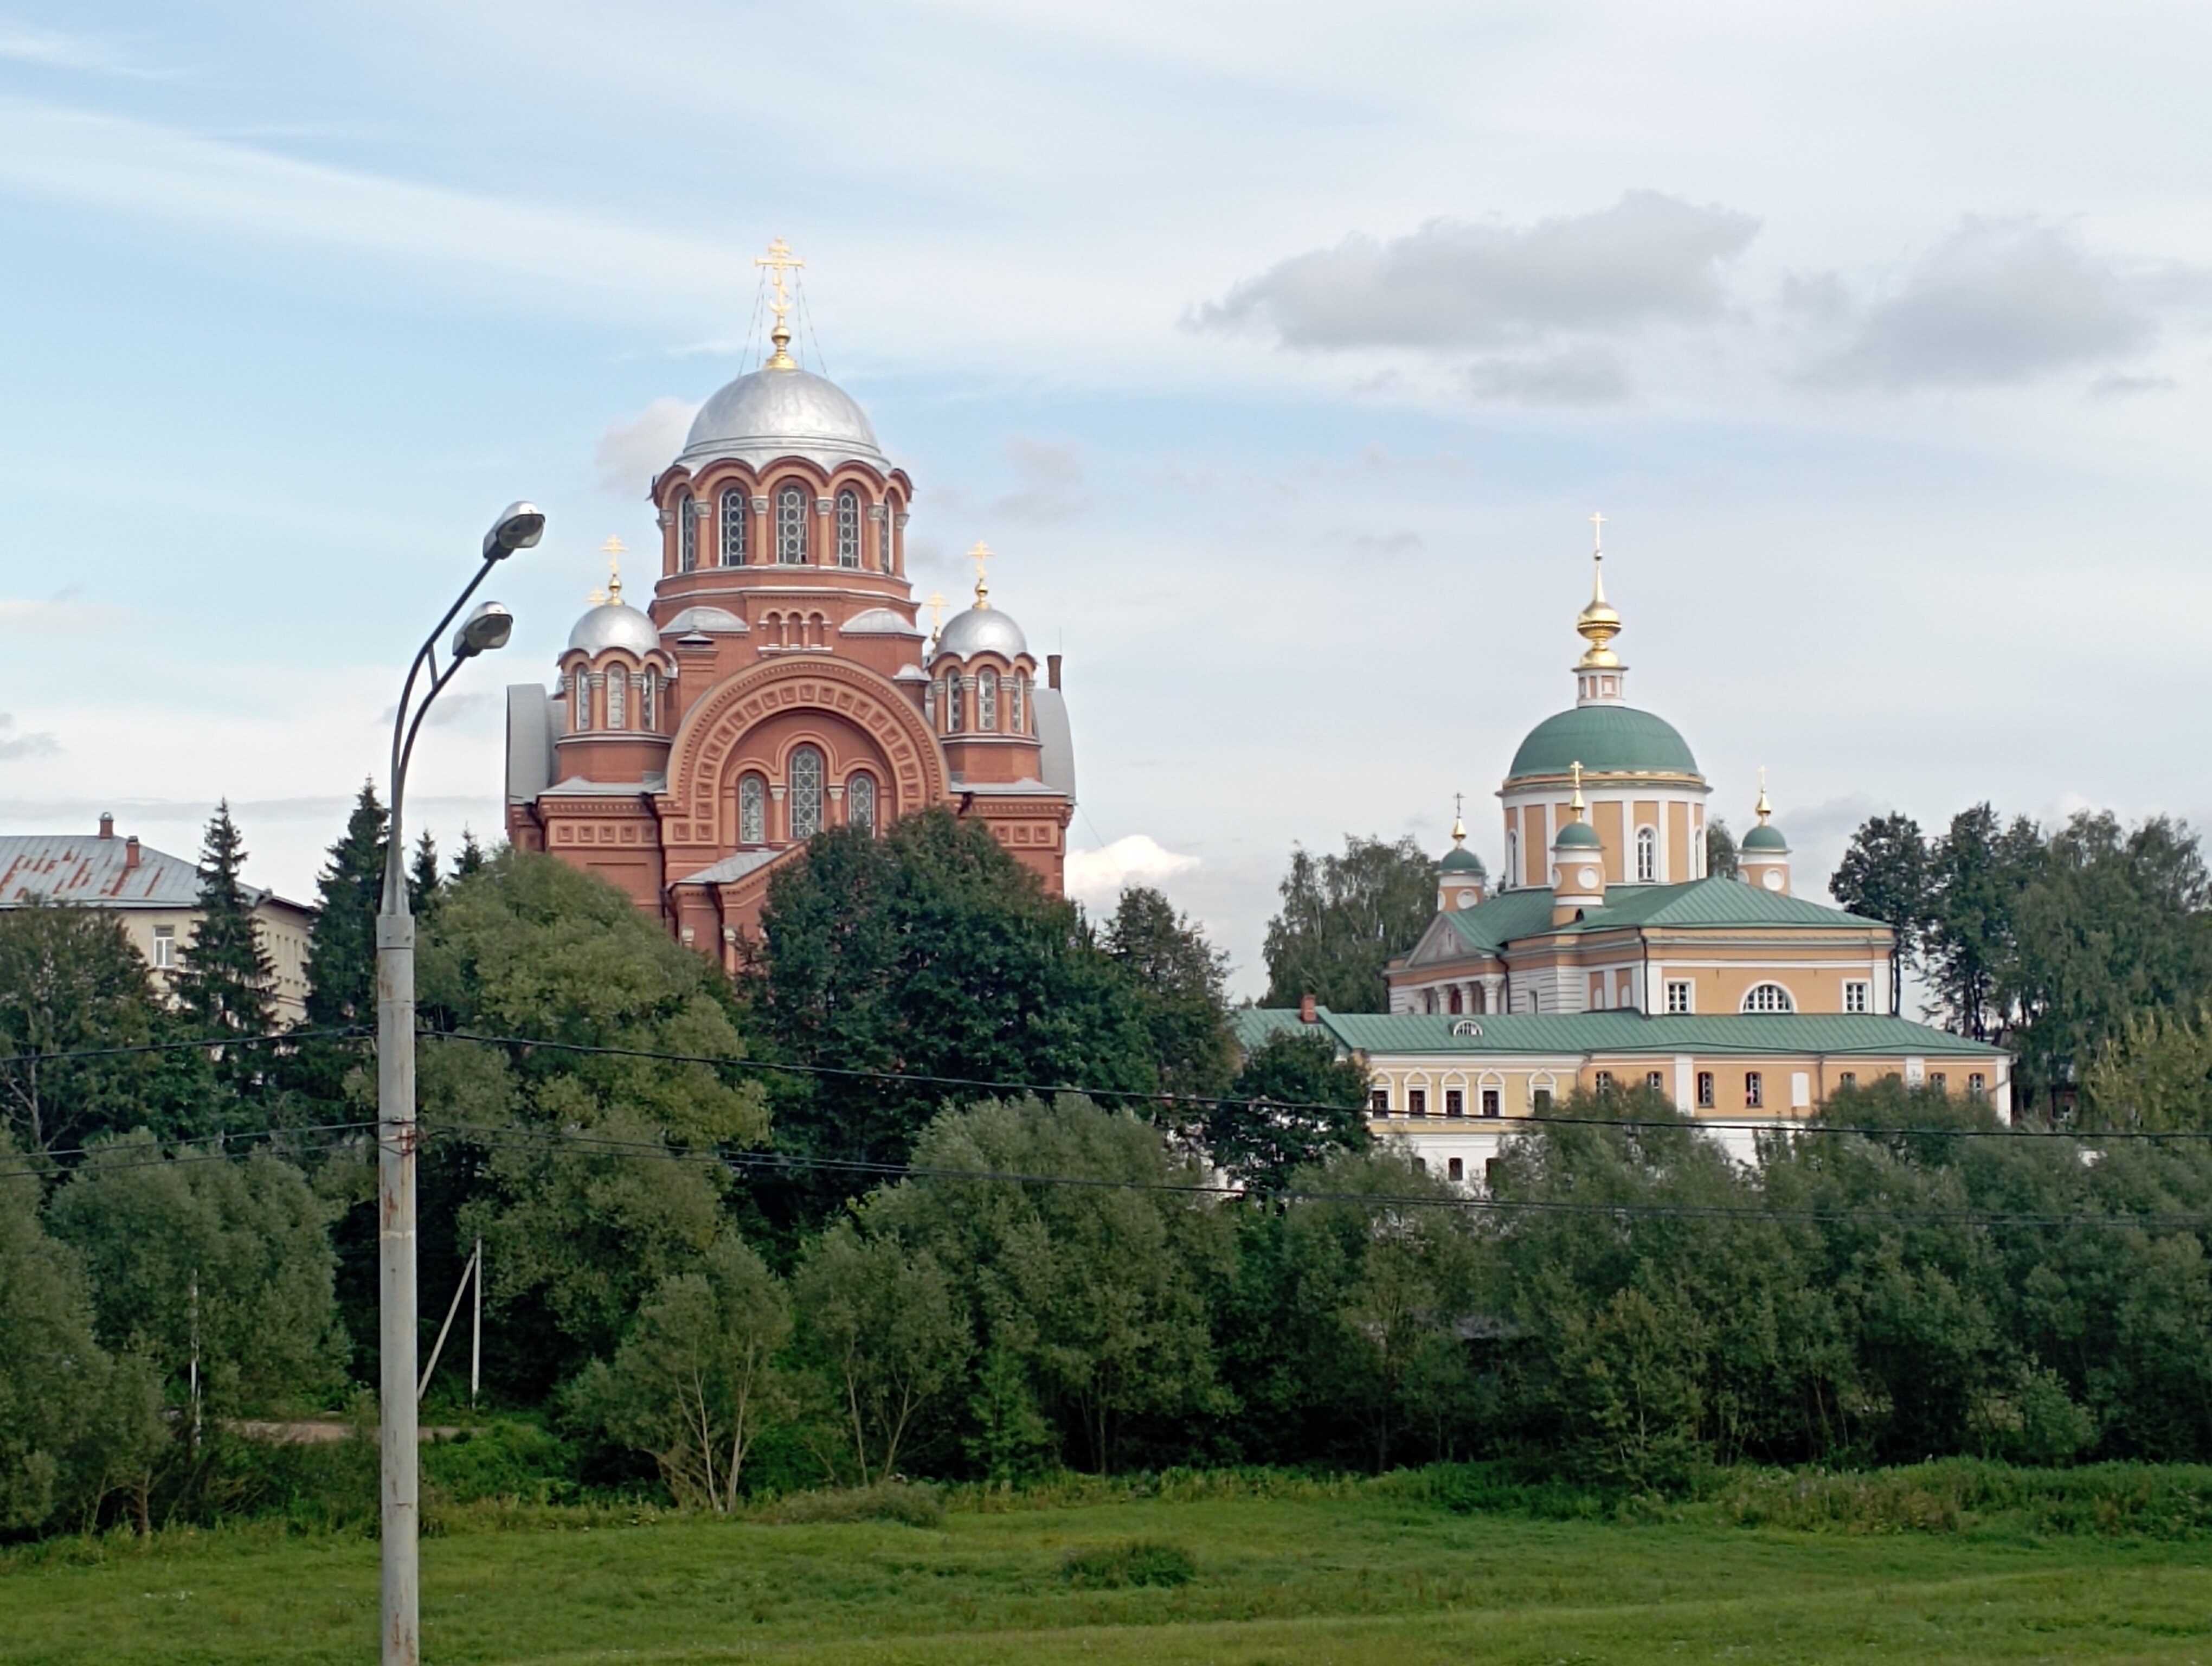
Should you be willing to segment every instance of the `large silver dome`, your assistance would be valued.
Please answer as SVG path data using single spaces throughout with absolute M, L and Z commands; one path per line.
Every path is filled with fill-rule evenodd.
M 608 648 L 620 648 L 641 658 L 659 648 L 659 633 L 647 614 L 623 602 L 614 601 L 594 605 L 578 620 L 568 641 L 569 651 L 580 650 L 593 656 Z
M 802 457 L 827 468 L 858 459 L 888 472 L 890 467 L 865 413 L 854 400 L 830 381 L 801 369 L 764 368 L 738 378 L 712 396 L 697 414 L 678 462 L 694 468 L 708 461 L 729 458 L 758 465 L 787 455 Z
M 1019 626 L 1008 614 L 995 609 L 972 606 L 945 623 L 937 645 L 937 654 L 968 658 L 980 653 L 996 653 L 1010 660 L 1028 654 L 1025 638 Z

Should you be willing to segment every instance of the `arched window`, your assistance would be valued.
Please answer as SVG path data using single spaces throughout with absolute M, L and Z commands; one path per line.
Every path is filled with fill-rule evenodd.
M 836 520 L 837 563 L 840 568 L 858 569 L 861 564 L 861 508 L 858 492 L 848 487 L 838 492 L 836 502 Z
M 738 800 L 738 842 L 744 844 L 759 844 L 766 842 L 766 782 L 757 774 L 746 774 L 739 779 Z
M 1509 830 L 1507 836 L 1507 852 L 1504 883 L 1508 887 L 1521 884 L 1519 836 L 1517 830 Z
M 1754 986 L 1747 991 L 1742 1000 L 1741 1011 L 1747 1013 L 1786 1013 L 1795 1012 L 1794 1001 L 1789 991 L 1778 983 L 1763 982 Z
M 656 671 L 649 666 L 640 674 L 640 727 L 647 731 L 657 731 L 659 725 L 659 678 Z
M 877 832 L 877 788 L 874 778 L 867 773 L 857 773 L 849 779 L 847 793 L 848 818 L 849 826 L 871 836 Z
M 1010 732 L 1018 734 L 1028 734 L 1028 679 L 1025 673 L 1017 672 L 1011 680 L 1009 686 L 1010 711 L 1008 726 Z
M 941 680 L 933 682 L 926 686 L 924 692 L 925 719 L 927 725 L 934 732 L 937 727 L 939 709 L 941 704 L 943 685 Z
M 589 674 L 580 667 L 571 674 L 571 733 L 587 733 L 593 727 Z
M 978 675 L 976 687 L 976 727 L 980 732 L 993 733 L 998 729 L 998 707 L 999 678 L 994 671 L 985 669 Z
M 721 564 L 726 567 L 744 565 L 747 558 L 747 539 L 750 510 L 747 494 L 741 486 L 725 489 L 720 499 L 720 538 Z
M 776 557 L 780 564 L 805 564 L 807 559 L 808 491 L 798 483 L 787 483 L 780 489 L 776 496 Z
M 883 518 L 878 526 L 878 549 L 880 570 L 888 574 L 894 570 L 893 524 L 896 513 L 895 504 L 886 502 L 881 508 Z
M 628 701 L 629 677 L 624 668 L 616 665 L 606 672 L 607 727 L 618 731 L 628 727 Z
M 1654 828 L 1646 826 L 1638 829 L 1636 835 L 1636 877 L 1640 883 L 1652 883 L 1657 877 L 1657 834 Z
M 963 709 L 962 680 L 957 673 L 948 675 L 945 683 L 945 733 L 960 733 L 963 727 Z
M 809 839 L 822 831 L 824 773 L 823 754 L 812 745 L 802 745 L 793 750 L 789 760 L 789 788 L 787 799 L 791 836 L 795 840 Z
M 678 571 L 688 574 L 696 569 L 697 563 L 698 506 L 696 499 L 687 492 L 679 502 L 678 517 Z

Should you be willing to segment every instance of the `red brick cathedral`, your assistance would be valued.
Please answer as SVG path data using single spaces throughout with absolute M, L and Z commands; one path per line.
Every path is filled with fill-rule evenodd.
M 1072 745 L 1055 654 L 1042 675 L 1016 621 L 991 605 L 980 558 L 975 603 L 926 637 L 905 570 L 911 479 L 881 451 L 868 418 L 849 395 L 792 359 L 781 245 L 771 255 L 775 350 L 760 368 L 723 386 L 699 410 L 681 453 L 652 483 L 660 536 L 659 576 L 645 611 L 623 599 L 618 571 L 572 631 L 554 690 L 532 683 L 507 690 L 507 831 L 516 848 L 546 851 L 613 882 L 686 942 L 734 967 L 739 941 L 756 929 L 770 874 L 817 831 L 843 825 L 878 832 L 918 809 L 942 804 L 986 824 L 1003 846 L 1058 891 L 1075 793 Z

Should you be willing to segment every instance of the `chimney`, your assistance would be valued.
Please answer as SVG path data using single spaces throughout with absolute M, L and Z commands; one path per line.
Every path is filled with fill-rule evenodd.
M 138 836 L 129 836 L 126 842 L 124 866 L 126 873 L 136 870 L 140 863 L 140 842 Z
M 99 826 L 98 837 L 103 841 L 113 839 L 114 820 L 112 813 L 103 812 L 99 818 Z
M 1299 1008 L 1299 1019 L 1302 1024 L 1311 1025 L 1319 1023 L 1316 997 L 1310 992 L 1301 996 Z
M 1062 654 L 1056 653 L 1047 655 L 1048 676 L 1048 687 L 1056 691 L 1061 688 Z

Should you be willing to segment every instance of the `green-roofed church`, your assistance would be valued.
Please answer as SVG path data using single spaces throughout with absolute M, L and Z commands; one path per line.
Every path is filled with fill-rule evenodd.
M 1612 646 L 1623 626 L 1604 593 L 1601 546 L 1592 599 L 1576 623 L 1587 648 L 1574 667 L 1577 703 L 1539 724 L 1519 746 L 1502 788 L 1504 865 L 1494 888 L 1455 819 L 1452 848 L 1437 866 L 1437 914 L 1414 947 L 1388 967 L 1389 1016 L 1249 1010 L 1239 1018 L 1249 1047 L 1277 1027 L 1316 1025 L 1370 1067 L 1373 1125 L 1409 1136 L 1425 1160 L 1457 1179 L 1478 1174 L 1513 1117 L 1531 1115 L 1578 1085 L 1648 1084 L 1690 1114 L 1735 1124 L 1730 1143 L 1748 1155 L 1754 1128 L 1808 1117 L 1838 1085 L 1892 1074 L 2008 1106 L 2008 1058 L 2001 1050 L 1895 1016 L 1890 927 L 1792 894 L 1789 843 L 1772 819 L 1763 781 L 1736 878 L 1706 873 L 1706 781 L 1686 739 L 1664 719 L 1626 703 L 1626 667 Z

